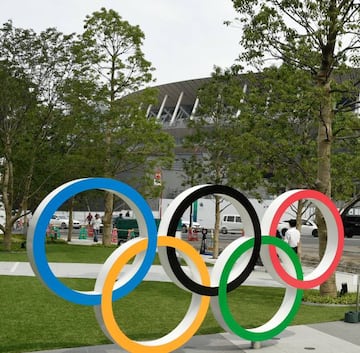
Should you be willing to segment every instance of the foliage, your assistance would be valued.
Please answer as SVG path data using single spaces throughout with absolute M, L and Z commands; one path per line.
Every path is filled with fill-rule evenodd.
M 86 18 L 84 33 L 80 36 L 64 35 L 52 27 L 38 34 L 32 30 L 15 28 L 10 21 L 4 24 L 0 31 L 0 75 L 2 79 L 0 114 L 0 152 L 2 159 L 1 171 L 4 176 L 1 180 L 1 192 L 6 211 L 5 246 L 11 248 L 11 227 L 24 210 L 33 210 L 49 191 L 71 179 L 92 176 L 118 177 L 130 181 L 146 195 L 159 193 L 159 189 L 151 186 L 154 168 L 172 164 L 173 139 L 161 130 L 161 126 L 155 120 L 147 118 L 144 106 L 155 101 L 156 91 L 147 89 L 136 95 L 128 95 L 151 81 L 152 64 L 145 60 L 141 47 L 144 35 L 138 26 L 132 26 L 114 11 L 102 9 Z M 75 202 L 82 202 L 83 196 L 79 195 Z M 110 225 L 111 207 L 107 211 Z M 140 107 L 140 101 L 145 105 Z
M 259 85 L 255 86 L 255 94 L 264 94 L 263 100 L 258 96 L 255 104 L 259 104 L 264 115 L 270 114 L 278 120 L 280 115 L 285 117 L 284 123 L 300 122 L 305 129 L 298 131 L 312 139 L 313 151 L 310 155 L 301 151 L 301 145 L 297 146 L 296 156 L 285 155 L 283 173 L 291 175 L 298 174 L 302 180 L 294 181 L 293 186 L 280 182 L 278 187 L 294 187 L 298 184 L 311 187 L 335 197 L 349 197 L 353 189 L 352 184 L 360 179 L 355 170 L 349 166 L 357 164 L 359 127 L 358 120 L 348 113 L 356 107 L 356 102 L 359 96 L 359 71 L 355 69 L 359 59 L 360 32 L 359 19 L 359 8 L 355 1 L 272 1 L 234 0 L 234 6 L 240 16 L 234 21 L 242 25 L 243 31 L 241 43 L 244 49 L 239 57 L 239 61 L 262 70 L 261 79 L 266 76 L 264 88 L 259 90 Z M 271 131 L 275 147 L 282 151 L 286 151 L 281 144 L 289 135 L 301 144 L 294 133 L 290 134 L 293 128 L 287 129 L 284 125 L 284 131 L 279 130 Z M 303 161 L 316 162 L 316 171 L 305 176 L 302 166 L 290 162 L 301 156 Z M 276 68 L 263 68 L 269 60 L 274 60 L 283 64 L 276 73 Z M 334 178 L 330 184 L 331 171 Z M 271 146 L 267 143 L 264 152 Z M 306 127 L 311 123 L 311 131 Z M 252 103 L 249 109 L 255 109 Z M 333 187 L 333 196 L 331 192 L 331 183 Z M 303 145 L 304 150 L 310 146 Z M 268 109 L 264 113 L 264 105 Z M 270 174 L 273 175 L 270 164 Z M 278 169 L 277 174 L 282 172 Z
M 260 74 L 250 74 L 246 76 L 250 87 L 241 107 L 241 112 L 239 119 L 241 125 L 239 133 L 233 142 L 238 148 L 238 155 L 243 156 L 244 162 L 233 166 L 231 178 L 233 182 L 246 190 L 250 190 L 260 186 L 264 186 L 269 194 L 277 194 L 290 187 L 302 185 L 309 185 L 313 183 L 313 174 L 315 169 L 314 156 L 316 149 L 314 138 L 316 131 L 312 117 L 312 108 L 317 105 L 316 96 L 309 88 L 309 77 L 284 65 L 279 68 L 273 67 L 266 69 Z
M 6 214 L 6 223 L 3 230 L 5 234 L 5 246 L 10 249 L 12 225 L 21 214 L 37 204 L 34 194 L 40 197 L 49 190 L 44 187 L 46 183 L 51 183 L 52 176 L 56 174 L 56 160 L 61 158 L 67 151 L 67 146 L 59 147 L 58 142 L 65 131 L 62 121 L 63 114 L 63 103 L 61 99 L 61 90 L 65 81 L 71 77 L 73 68 L 75 64 L 71 53 L 72 35 L 67 36 L 50 28 L 38 34 L 31 30 L 15 28 L 10 21 L 3 25 L 0 31 L 1 60 L 2 74 L 8 76 L 4 79 L 2 89 L 8 93 L 1 96 L 1 105 L 2 115 L 1 120 L 2 138 L 0 152 L 3 157 L 1 192 Z
M 158 189 L 152 187 L 151 183 L 155 169 L 172 163 L 173 155 L 173 139 L 166 133 L 161 131 L 161 127 L 155 119 L 148 119 L 145 112 L 146 105 L 154 101 L 156 92 L 147 88 L 136 94 L 133 93 L 152 81 L 152 65 L 145 59 L 142 49 L 144 35 L 139 26 L 134 26 L 122 19 L 120 15 L 113 10 L 102 9 L 85 18 L 83 33 L 78 38 L 74 51 L 81 68 L 77 73 L 76 85 L 70 85 L 66 98 L 69 105 L 70 116 L 76 119 L 79 131 L 87 125 L 88 137 L 83 136 L 84 142 L 79 150 L 80 154 L 90 156 L 90 160 L 95 160 L 95 175 L 113 178 L 118 177 L 136 187 L 146 194 L 159 193 Z M 111 217 L 113 209 L 113 194 L 105 193 L 104 240 L 108 244 L 111 239 Z
M 199 106 L 194 119 L 189 121 L 188 126 L 191 132 L 184 139 L 183 146 L 188 149 L 194 151 L 194 155 L 183 161 L 184 170 L 187 175 L 187 182 L 192 185 L 202 183 L 227 184 L 230 179 L 229 173 L 234 163 L 238 163 L 238 152 L 237 147 L 233 143 L 233 139 L 236 138 L 236 127 L 238 123 L 238 114 L 240 101 L 243 99 L 244 93 L 243 89 L 239 85 L 239 79 L 235 73 L 231 70 L 223 70 L 216 68 L 210 81 L 201 88 L 198 93 L 199 102 Z M 214 252 L 214 258 L 218 257 L 220 213 L 220 198 L 216 196 L 215 217 Z
M 305 292 L 304 290 L 303 302 L 308 303 L 321 304 L 344 305 L 355 305 L 357 297 L 356 298 L 356 293 L 347 293 L 343 295 L 338 294 L 336 297 L 330 296 L 321 296 L 318 290 L 306 290 Z
M 310 73 L 285 65 L 278 67 L 265 68 L 261 74 L 248 74 L 244 76 L 250 87 L 240 107 L 241 111 L 239 118 L 239 130 L 231 140 L 238 150 L 236 154 L 239 158 L 239 163 L 232 164 L 229 175 L 231 184 L 235 185 L 244 190 L 252 190 L 261 187 L 266 189 L 267 193 L 278 194 L 288 189 L 297 188 L 306 188 L 315 189 L 317 185 L 317 121 L 313 118 L 318 114 L 319 98 Z M 353 181 L 358 178 L 357 168 L 349 168 L 350 165 L 359 163 L 359 144 L 355 134 L 360 128 L 359 119 L 351 112 L 338 110 L 334 122 L 334 137 L 333 146 L 334 152 L 331 156 L 333 177 L 333 193 L 337 199 L 345 199 L 351 196 L 353 191 Z M 339 106 L 343 99 L 343 96 L 338 96 Z
M 314 116 L 314 121 L 317 125 L 317 147 L 316 151 L 317 161 L 316 180 L 315 185 L 317 190 L 331 197 L 332 193 L 331 157 L 335 137 L 334 133 L 337 97 L 335 71 L 340 69 L 347 65 L 357 67 L 359 62 L 360 32 L 360 9 L 357 0 L 304 1 L 270 0 L 233 0 L 234 7 L 239 14 L 238 21 L 242 27 L 241 44 L 244 50 L 238 59 L 243 63 L 249 64 L 258 68 L 262 68 L 267 60 L 278 60 L 292 67 L 301 69 L 310 74 L 313 82 L 313 91 L 317 94 L 319 101 L 317 112 Z M 319 228 L 319 256 L 323 255 L 326 245 L 326 228 L 322 215 L 318 212 L 316 217 Z M 322 294 L 336 295 L 335 279 L 333 277 L 320 286 Z
M 193 169 L 202 172 L 196 178 L 203 182 L 208 182 L 220 184 L 227 182 L 228 178 L 230 164 L 236 162 L 232 140 L 234 133 L 234 125 L 238 124 L 237 115 L 240 102 L 244 94 L 242 89 L 239 84 L 239 78 L 230 70 L 223 71 L 219 68 L 216 68 L 209 83 L 206 84 L 198 90 L 199 104 L 195 119 L 189 121 L 187 126 L 191 129 L 191 133 L 184 139 L 184 147 L 193 150 L 196 154 L 200 154 L 202 158 L 196 162 L 193 157 L 192 162 L 194 164 Z
M 329 65 L 330 72 L 336 67 L 341 66 L 344 62 L 348 62 L 357 68 L 359 61 L 359 8 L 357 0 L 338 1 L 334 0 L 318 1 L 308 0 L 304 1 L 272 0 L 268 1 L 248 0 L 232 0 L 235 10 L 240 14 L 236 22 L 242 25 L 243 33 L 240 44 L 246 49 L 240 56 L 241 61 L 262 66 L 266 60 L 279 59 L 292 65 L 316 74 L 323 66 Z

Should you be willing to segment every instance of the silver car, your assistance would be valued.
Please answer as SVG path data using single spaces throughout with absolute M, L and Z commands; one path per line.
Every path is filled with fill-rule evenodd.
M 302 219 L 301 222 L 302 222 L 301 229 L 301 235 L 308 236 L 318 237 L 318 228 L 316 224 L 313 221 L 309 220 Z M 279 223 L 277 230 L 277 236 L 282 236 L 283 238 L 286 232 L 289 228 L 289 221 L 291 220 L 287 220 Z
M 67 229 L 69 226 L 69 219 L 65 216 L 53 215 L 49 223 L 54 226 L 58 227 L 62 229 Z M 73 220 L 73 228 L 78 229 L 82 226 L 81 225 L 79 221 L 77 220 Z

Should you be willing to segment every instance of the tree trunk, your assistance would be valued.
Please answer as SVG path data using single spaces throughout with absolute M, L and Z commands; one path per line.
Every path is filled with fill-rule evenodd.
M 105 192 L 104 201 L 104 208 L 103 225 L 102 244 L 106 246 L 111 246 L 112 219 L 113 207 L 114 201 L 114 197 L 113 193 L 109 192 Z M 111 154 L 112 134 L 111 127 L 113 123 L 110 118 L 106 127 L 105 134 L 105 162 L 104 169 L 106 178 L 114 178 L 113 171 L 111 165 L 112 163 L 111 158 Z M 114 92 L 113 81 L 112 81 L 111 91 L 110 89 L 111 95 L 110 100 L 113 104 L 115 97 Z M 112 69 L 111 73 L 112 77 L 114 75 L 114 71 Z
M 69 224 L 67 237 L 67 241 L 70 242 L 71 242 L 73 230 L 73 213 L 74 199 L 75 198 L 71 197 L 68 202 L 69 208 Z
M 304 200 L 299 200 L 298 203 L 296 215 L 296 227 L 301 233 L 302 221 L 302 214 L 304 206 Z M 301 240 L 301 236 L 300 239 L 298 246 L 298 255 L 300 262 L 301 260 L 302 253 Z
M 13 220 L 12 222 L 13 196 L 13 166 L 12 161 L 6 160 L 4 164 L 3 179 L 3 193 L 2 193 L 5 212 L 4 240 L 3 246 L 5 251 L 11 251 L 12 235 L 12 228 Z M 11 155 L 10 148 L 8 144 L 7 149 L 7 155 Z
M 215 225 L 214 229 L 213 248 L 213 258 L 216 259 L 218 258 L 219 254 L 219 238 L 220 218 L 220 197 L 216 195 L 215 196 Z
M 112 229 L 112 223 L 113 203 L 114 196 L 111 192 L 106 192 L 105 195 L 105 210 L 103 220 L 103 225 L 104 225 L 103 229 L 102 240 L 102 244 L 106 246 L 110 246 L 111 245 L 111 241 L 112 235 L 111 237 Z
M 317 190 L 331 198 L 331 146 L 333 138 L 332 134 L 333 108 L 333 104 L 330 89 L 330 80 L 328 77 L 324 82 L 320 79 L 326 76 L 323 74 L 319 79 L 318 84 L 321 90 L 321 94 L 322 100 L 320 110 L 320 116 L 318 130 L 318 137 L 317 141 L 318 147 L 318 158 L 317 181 Z M 319 242 L 319 258 L 322 259 L 327 243 L 327 234 L 326 225 L 321 214 L 317 210 L 316 221 L 318 226 Z M 335 279 L 335 274 L 329 280 L 320 285 L 320 294 L 336 297 L 337 291 Z

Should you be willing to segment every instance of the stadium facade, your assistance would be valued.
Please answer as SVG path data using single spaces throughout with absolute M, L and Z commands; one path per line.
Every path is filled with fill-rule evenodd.
M 182 164 L 182 160 L 190 157 L 194 152 L 190 152 L 182 147 L 184 137 L 190 132 L 187 126 L 187 121 L 195 116 L 199 101 L 197 93 L 200 88 L 211 80 L 211 77 L 208 77 L 164 84 L 155 87 L 158 91 L 158 104 L 153 106 L 149 106 L 147 110 L 147 117 L 155 118 L 162 124 L 163 130 L 173 136 L 175 141 L 175 160 L 171 170 L 162 170 L 162 176 L 164 183 L 164 189 L 163 193 L 164 197 L 170 199 L 175 197 L 186 187 L 182 186 L 184 179 L 184 174 Z M 246 84 L 242 83 L 240 78 L 239 83 L 246 90 Z
M 158 96 L 157 105 L 150 105 L 147 109 L 146 116 L 155 118 L 162 124 L 163 130 L 167 132 L 175 138 L 175 161 L 171 170 L 162 170 L 162 177 L 164 188 L 163 197 L 172 199 L 186 188 L 182 185 L 184 181 L 184 174 L 182 164 L 182 160 L 190 157 L 193 153 L 186 150 L 181 146 L 184 138 L 189 132 L 186 122 L 196 116 L 196 112 L 199 102 L 197 95 L 198 90 L 204 85 L 210 81 L 211 77 L 206 78 L 202 78 L 176 82 L 154 86 L 158 91 Z M 342 81 L 350 79 L 359 91 L 360 83 L 360 70 L 354 70 L 349 74 L 337 76 L 337 80 Z M 360 96 L 352 100 L 350 109 L 356 112 L 360 116 Z M 247 90 L 247 82 L 246 75 L 239 75 L 239 84 L 245 93 Z M 339 104 L 349 103 L 343 101 Z

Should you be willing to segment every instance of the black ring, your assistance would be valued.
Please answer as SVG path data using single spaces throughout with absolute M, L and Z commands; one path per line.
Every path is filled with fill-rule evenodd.
M 227 293 L 235 289 L 245 281 L 253 270 L 257 262 L 259 256 L 261 244 L 261 232 L 260 223 L 256 211 L 248 199 L 240 192 L 228 186 L 220 185 L 209 185 L 206 185 L 187 196 L 179 205 L 173 214 L 169 224 L 167 235 L 170 236 L 175 236 L 179 220 L 182 216 L 187 208 L 195 201 L 204 196 L 212 194 L 226 195 L 232 197 L 244 207 L 250 217 L 254 230 L 254 247 L 249 262 L 243 271 L 232 281 L 227 284 Z M 214 287 L 204 286 L 194 281 L 186 275 L 182 269 L 177 257 L 175 248 L 168 247 L 166 248 L 169 263 L 174 274 L 181 283 L 185 287 L 191 291 L 201 295 L 210 296 L 218 296 L 219 287 Z

